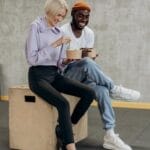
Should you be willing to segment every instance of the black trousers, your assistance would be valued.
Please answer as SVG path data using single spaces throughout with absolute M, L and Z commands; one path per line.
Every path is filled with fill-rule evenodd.
M 55 66 L 33 66 L 29 68 L 29 77 L 28 75 L 29 81 L 29 86 L 32 91 L 36 94 L 42 98 L 47 102 L 52 105 L 55 106 L 58 112 L 58 120 L 63 136 L 63 140 L 65 144 L 73 143 L 74 141 L 72 127 L 72 123 L 75 124 L 77 123 L 87 110 L 90 105 L 95 97 L 96 99 L 95 93 L 92 89 L 83 84 L 80 83 L 76 81 L 71 80 L 63 76 L 59 73 L 58 72 L 58 68 Z M 81 98 L 74 109 L 74 110 L 71 116 L 70 115 L 70 109 L 69 104 L 66 98 L 62 96 L 60 92 L 76 96 Z

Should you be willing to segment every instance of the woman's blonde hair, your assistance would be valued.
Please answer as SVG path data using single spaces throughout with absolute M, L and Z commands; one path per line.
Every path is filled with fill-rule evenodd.
M 56 15 L 57 15 L 58 11 L 63 8 L 66 9 L 66 14 L 68 10 L 68 4 L 67 6 L 66 0 L 47 0 L 45 3 L 45 8 L 44 6 L 45 14 L 49 14 L 53 16 Z

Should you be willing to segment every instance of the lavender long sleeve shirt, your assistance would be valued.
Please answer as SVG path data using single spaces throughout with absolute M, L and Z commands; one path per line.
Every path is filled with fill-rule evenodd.
M 46 66 L 48 65 L 52 66 L 56 66 L 60 67 L 61 64 L 63 59 L 67 57 L 66 56 L 65 46 L 60 46 L 56 48 L 54 48 L 50 45 L 64 35 L 63 34 L 63 32 L 58 27 L 54 27 L 52 28 L 48 27 L 47 23 L 44 17 L 38 17 L 38 19 L 34 21 L 31 25 L 27 39 L 26 43 L 26 47 L 25 49 L 27 61 L 30 66 L 35 66 L 42 65 Z

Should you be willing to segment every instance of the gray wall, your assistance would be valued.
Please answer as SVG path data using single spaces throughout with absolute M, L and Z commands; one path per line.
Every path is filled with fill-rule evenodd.
M 150 84 L 149 80 L 150 74 L 150 29 L 149 31 L 150 23 L 150 0 L 88 0 L 92 6 L 93 10 L 91 14 L 90 26 L 94 30 L 96 38 L 95 47 L 101 56 L 96 60 L 100 64 L 106 74 L 107 73 L 114 80 L 116 84 L 121 84 L 128 87 L 141 91 L 142 96 L 140 100 L 143 101 L 150 101 L 150 96 L 149 92 Z M 28 67 L 25 59 L 24 50 L 24 45 L 27 32 L 30 23 L 39 15 L 43 14 L 43 0 L 0 0 L 0 59 L 0 95 L 7 95 L 8 87 L 18 84 L 22 84 L 27 83 L 27 69 Z M 68 0 L 70 5 L 74 0 Z M 67 16 L 67 21 L 69 18 Z

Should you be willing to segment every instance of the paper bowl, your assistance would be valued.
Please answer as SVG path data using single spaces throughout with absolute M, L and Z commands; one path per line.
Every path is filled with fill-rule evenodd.
M 80 50 L 67 50 L 67 58 L 70 59 L 81 59 L 82 55 L 82 51 Z

